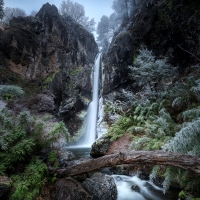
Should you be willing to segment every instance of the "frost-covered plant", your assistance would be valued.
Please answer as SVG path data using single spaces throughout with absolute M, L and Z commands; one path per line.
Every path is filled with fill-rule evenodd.
M 155 91 L 159 90 L 158 89 L 156 85 L 157 83 L 161 82 L 162 79 L 170 78 L 171 77 L 175 74 L 176 68 L 167 63 L 167 59 L 157 59 L 157 61 L 154 55 L 153 57 L 152 51 L 150 51 L 146 49 L 142 49 L 139 53 L 133 66 L 130 66 L 131 73 L 130 74 L 130 78 L 134 81 L 134 85 L 136 86 L 143 87 L 148 87 L 148 88 L 150 92 Z
M 164 109 L 161 109 L 159 112 L 159 116 L 154 116 L 153 118 L 155 119 L 151 122 L 146 122 L 146 133 L 149 135 L 153 135 L 158 138 L 162 138 L 164 136 L 172 136 L 174 133 L 175 125 L 176 125 L 175 123 L 168 112 Z
M 108 113 L 113 115 L 116 114 L 122 114 L 124 113 L 123 108 L 124 105 L 125 107 L 125 103 L 118 100 L 117 100 L 113 102 L 109 101 L 110 100 L 105 100 L 106 107 L 105 109 L 107 113 L 108 111 Z
M 0 85 L 0 98 L 5 98 L 3 99 L 11 98 L 20 97 L 24 95 L 24 91 L 20 87 L 12 85 Z
M 178 106 L 183 107 L 184 105 L 188 107 L 190 107 L 193 101 L 199 101 L 200 89 L 200 79 L 196 80 L 193 76 L 190 76 L 186 81 L 178 82 L 172 90 L 170 95 L 175 97 L 172 103 L 172 107 Z
M 181 117 L 182 116 L 184 120 L 191 120 L 196 118 L 200 116 L 200 106 L 197 107 L 192 109 L 190 109 L 185 111 L 181 113 Z
M 200 145 L 199 147 L 200 141 L 200 118 L 198 118 L 191 122 L 184 123 L 181 129 L 181 130 L 176 133 L 174 138 L 173 138 L 169 141 L 162 147 L 163 149 L 163 150 L 171 152 L 176 152 L 194 155 L 195 156 L 200 156 Z

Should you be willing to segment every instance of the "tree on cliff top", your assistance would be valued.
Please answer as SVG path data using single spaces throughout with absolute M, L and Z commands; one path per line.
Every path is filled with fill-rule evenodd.
M 76 2 L 74 2 L 70 0 L 65 0 L 67 1 L 62 1 L 62 3 L 60 5 L 60 10 L 59 8 L 60 14 L 64 17 L 69 16 L 73 19 L 78 23 L 85 27 L 89 32 L 93 32 L 95 29 L 95 22 L 93 17 L 90 21 L 88 16 L 87 18 L 85 15 L 85 11 L 84 6 Z
M 4 4 L 3 0 L 0 0 L 0 18 L 1 20 L 4 16 L 3 8 Z
M 18 16 L 24 17 L 26 16 L 26 12 L 22 9 L 18 8 L 14 8 L 6 7 L 3 11 L 5 15 L 2 20 L 3 23 L 8 24 L 9 24 L 10 20 L 14 17 L 20 17 Z

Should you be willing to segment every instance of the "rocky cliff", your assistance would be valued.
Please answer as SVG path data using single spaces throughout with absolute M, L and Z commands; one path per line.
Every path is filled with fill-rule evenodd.
M 131 17 L 131 19 L 122 26 L 115 34 L 104 60 L 105 69 L 104 95 L 108 93 L 114 89 L 125 84 L 129 84 L 128 73 L 129 73 L 128 66 L 133 64 L 134 57 L 137 55 L 138 50 L 144 46 L 150 50 L 152 50 L 157 57 L 160 58 L 168 57 L 170 62 L 175 66 L 179 66 L 179 72 L 183 72 L 188 67 L 192 64 L 198 63 L 200 60 L 200 41 L 199 37 L 200 33 L 200 6 L 197 0 L 192 1 L 184 0 L 157 0 L 153 1 L 145 0 L 142 5 L 138 13 Z
M 87 102 L 83 99 L 91 97 L 92 86 L 90 77 L 95 57 L 98 52 L 98 48 L 93 35 L 85 30 L 82 26 L 78 24 L 69 17 L 64 19 L 59 15 L 58 10 L 55 6 L 48 3 L 45 3 L 35 17 L 21 17 L 15 18 L 11 21 L 9 26 L 0 27 L 0 62 L 1 78 L 0 83 L 6 83 L 13 84 L 25 82 L 30 86 L 33 82 L 35 88 L 29 88 L 26 90 L 43 89 L 50 89 L 54 94 L 57 107 L 60 107 L 60 114 L 67 119 L 74 121 L 75 113 L 81 110 L 87 106 Z

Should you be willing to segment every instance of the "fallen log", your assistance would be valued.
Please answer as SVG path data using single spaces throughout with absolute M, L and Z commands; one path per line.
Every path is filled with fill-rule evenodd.
M 61 177 L 66 176 L 72 176 L 99 170 L 100 169 L 117 165 L 126 164 L 138 164 L 161 165 L 167 165 L 177 167 L 182 169 L 189 170 L 198 174 L 200 174 L 200 158 L 188 155 L 175 153 L 171 153 L 162 151 L 129 151 L 127 152 L 121 152 L 114 154 L 108 155 L 95 159 L 91 159 L 83 162 L 72 167 L 69 166 L 69 167 L 58 169 L 53 170 L 53 172 L 57 174 L 57 176 Z

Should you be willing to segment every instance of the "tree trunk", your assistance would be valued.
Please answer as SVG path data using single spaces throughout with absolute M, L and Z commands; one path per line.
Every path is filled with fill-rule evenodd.
M 57 169 L 53 170 L 53 173 L 57 173 L 57 176 L 61 177 L 64 176 L 72 176 L 81 174 L 98 170 L 107 167 L 124 164 L 139 164 L 162 165 L 167 165 L 177 167 L 182 169 L 189 170 L 198 174 L 200 174 L 200 158 L 188 155 L 158 151 L 130 151 L 126 152 L 122 152 L 115 154 L 108 155 L 95 159 L 91 159 L 72 167 L 68 167 L 60 169 Z

